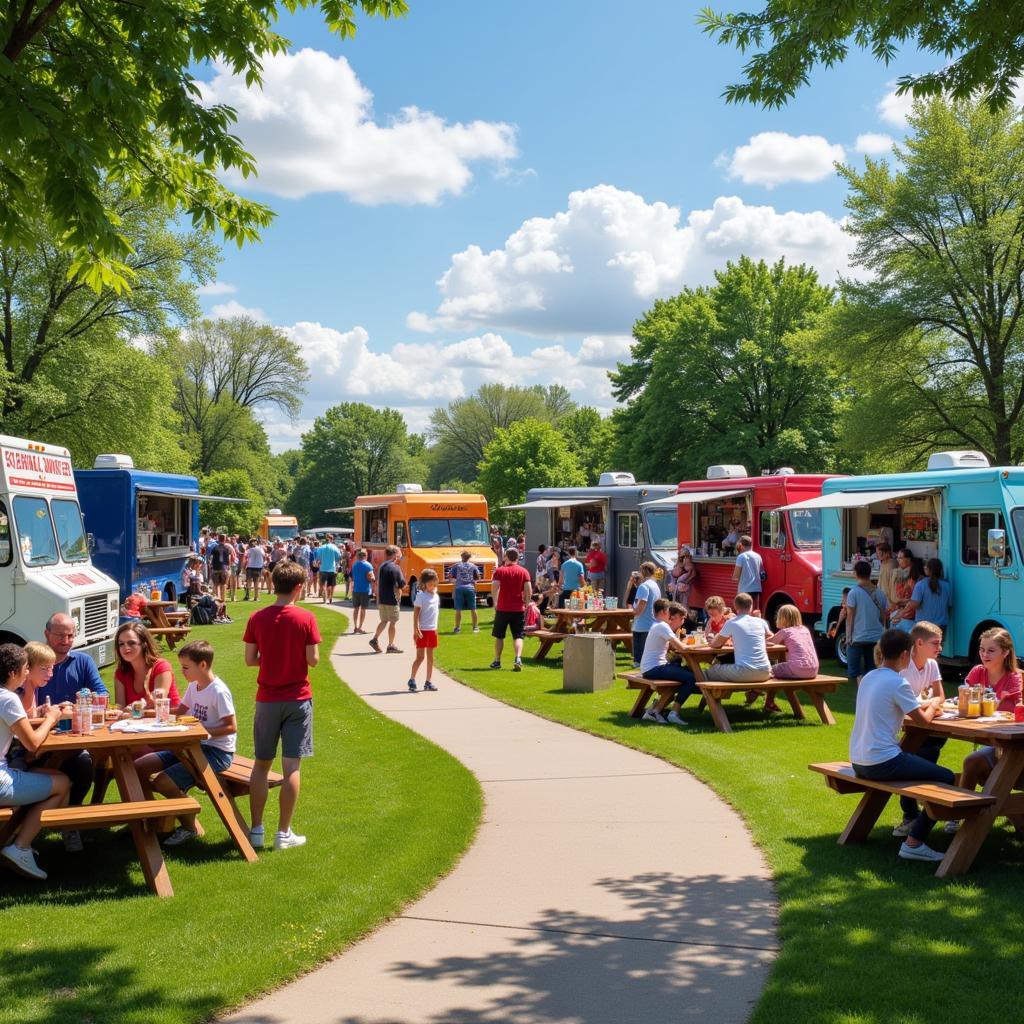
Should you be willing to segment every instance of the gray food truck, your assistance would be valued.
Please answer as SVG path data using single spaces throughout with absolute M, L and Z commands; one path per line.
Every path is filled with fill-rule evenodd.
M 607 555 L 607 592 L 624 600 L 631 573 L 644 561 L 650 560 L 666 572 L 674 564 L 678 551 L 678 517 L 676 508 L 642 509 L 642 503 L 677 493 L 677 485 L 636 483 L 631 473 L 602 473 L 597 486 L 570 488 L 537 488 L 529 490 L 524 503 L 505 508 L 525 511 L 526 566 L 533 574 L 535 554 L 540 543 L 568 548 L 571 544 L 585 550 L 593 536 L 599 538 Z

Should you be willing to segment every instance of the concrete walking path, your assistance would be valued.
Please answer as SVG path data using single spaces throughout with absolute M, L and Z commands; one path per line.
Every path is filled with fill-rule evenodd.
M 699 781 L 663 761 L 507 706 L 435 672 L 436 693 L 406 691 L 410 655 L 374 655 L 363 635 L 340 637 L 332 656 L 337 673 L 367 703 L 449 751 L 479 777 L 486 802 L 477 840 L 449 876 L 397 918 L 324 966 L 227 1018 L 235 1024 L 631 1024 L 707 1021 L 722 1024 L 745 1022 L 764 985 L 777 945 L 774 897 L 768 870 L 739 817 Z M 411 653 L 411 616 L 403 613 L 398 644 Z M 441 644 L 459 643 L 457 638 L 441 636 Z

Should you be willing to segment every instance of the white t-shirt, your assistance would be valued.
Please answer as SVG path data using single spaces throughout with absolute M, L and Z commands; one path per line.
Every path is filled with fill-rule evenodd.
M 419 630 L 437 630 L 440 602 L 439 596 L 436 592 L 432 594 L 425 590 L 419 590 L 414 601 L 414 608 L 420 608 L 419 621 Z
M 247 549 L 247 559 L 246 563 L 248 569 L 262 569 L 264 566 L 264 552 L 258 545 Z
M 13 725 L 19 720 L 27 717 L 21 701 L 17 694 L 5 688 L 0 688 L 0 771 L 7 768 L 7 756 L 13 737 Z
M 643 673 L 667 662 L 667 651 L 670 640 L 675 636 L 668 622 L 661 620 L 657 620 L 647 633 L 647 637 L 640 663 L 640 671 Z
M 201 690 L 195 682 L 189 683 L 181 703 L 187 706 L 191 714 L 208 730 L 222 726 L 225 718 L 235 714 L 232 695 L 228 687 L 220 678 L 215 676 L 211 683 Z M 204 743 L 231 753 L 235 753 L 237 734 L 232 734 L 223 736 L 211 737 Z
M 720 632 L 720 636 L 732 638 L 735 664 L 740 667 L 762 670 L 770 670 L 771 664 L 767 653 L 765 639 L 772 631 L 766 620 L 749 614 L 743 614 L 726 621 Z
M 919 696 L 926 689 L 930 687 L 936 682 L 941 681 L 941 671 L 935 659 L 926 659 L 924 666 L 920 669 L 917 668 L 912 658 L 907 667 L 902 673 L 903 677 L 910 685 L 915 696 Z
M 855 720 L 850 740 L 850 758 L 852 763 L 867 766 L 881 764 L 894 758 L 900 753 L 898 738 L 904 716 L 918 707 L 918 701 L 908 681 L 891 669 L 882 667 L 871 671 L 862 677 L 856 700 Z
M 762 589 L 762 583 L 760 574 L 763 569 L 763 561 L 757 552 L 750 550 L 745 550 L 737 556 L 736 565 L 740 567 L 740 575 L 738 583 L 738 591 L 748 593 L 760 593 Z

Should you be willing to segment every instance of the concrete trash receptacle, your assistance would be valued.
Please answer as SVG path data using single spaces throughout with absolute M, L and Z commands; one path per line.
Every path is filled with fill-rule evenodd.
M 615 678 L 615 658 L 612 645 L 603 634 L 569 634 L 563 642 L 563 690 L 570 692 L 593 692 L 610 688 Z

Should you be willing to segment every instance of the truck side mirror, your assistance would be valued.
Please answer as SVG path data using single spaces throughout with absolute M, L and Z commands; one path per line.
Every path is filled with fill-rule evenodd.
M 987 531 L 987 553 L 991 564 L 1005 565 L 1006 561 L 1006 532 L 1002 529 L 991 529 Z
M 87 546 L 90 557 L 95 553 L 95 535 L 89 531 L 86 535 L 87 542 Z

